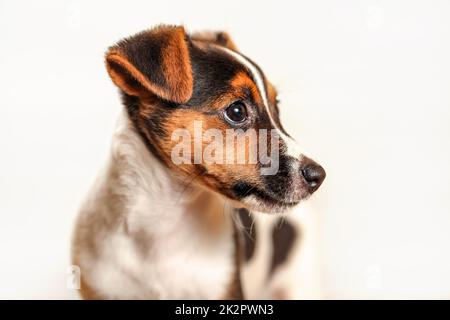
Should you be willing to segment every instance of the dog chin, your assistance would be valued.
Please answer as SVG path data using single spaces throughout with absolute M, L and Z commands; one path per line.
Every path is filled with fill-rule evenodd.
M 273 214 L 278 214 L 285 213 L 297 205 L 302 201 L 300 200 L 292 202 L 288 202 L 272 199 L 260 198 L 254 195 L 252 195 L 241 199 L 241 202 L 250 210 L 257 211 L 262 213 Z

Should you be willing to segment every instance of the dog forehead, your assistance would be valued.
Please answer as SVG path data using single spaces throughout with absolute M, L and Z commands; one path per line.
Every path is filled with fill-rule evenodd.
M 236 51 L 230 49 L 223 46 L 212 44 L 207 44 L 193 40 L 190 49 L 194 83 L 193 95 L 188 103 L 190 106 L 203 105 L 225 94 L 235 93 L 236 98 L 252 98 L 255 103 L 263 109 L 267 108 L 269 105 L 267 94 L 266 85 L 269 86 L 260 68 L 253 62 Z
M 216 49 L 215 46 L 194 43 L 191 49 L 191 60 L 194 83 L 193 93 L 191 99 L 187 104 L 194 105 L 201 105 L 228 92 L 233 89 L 231 81 L 240 73 L 247 72 L 244 66 L 239 63 L 226 53 Z
M 208 44 L 197 41 L 192 41 L 192 46 L 190 47 L 191 59 L 194 69 L 198 69 L 199 71 L 203 71 L 215 74 L 221 79 L 229 79 L 236 73 L 242 71 L 246 71 L 246 67 L 236 59 L 229 53 L 231 50 L 219 45 L 213 44 Z

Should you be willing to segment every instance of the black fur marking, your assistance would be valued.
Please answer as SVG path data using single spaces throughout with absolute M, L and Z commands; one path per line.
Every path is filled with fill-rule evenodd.
M 200 164 L 195 164 L 196 171 L 198 172 L 198 175 L 203 175 L 208 173 L 208 171 L 206 167 L 204 165 Z
M 241 199 L 251 195 L 254 195 L 260 198 L 269 202 L 273 202 L 277 200 L 272 197 L 272 196 L 254 186 L 251 185 L 243 181 L 239 181 L 234 184 L 232 189 L 234 194 L 237 199 Z
M 245 261 L 249 261 L 252 257 L 254 253 L 257 237 L 256 228 L 253 228 L 253 220 L 248 210 L 244 208 L 240 208 L 242 209 L 238 209 L 239 216 L 244 228 L 243 232 L 244 242 L 244 247 Z
M 136 96 L 132 96 L 127 94 L 120 90 L 121 98 L 122 102 L 125 106 L 128 114 L 131 119 L 135 117 L 137 117 L 137 113 L 139 110 L 140 99 Z
M 293 225 L 288 221 L 284 220 L 284 222 L 280 217 L 273 227 L 272 232 L 272 238 L 273 250 L 271 266 L 269 272 L 269 276 L 275 272 L 276 268 L 286 261 L 295 242 L 298 238 L 297 231 Z
M 123 40 L 117 45 L 124 50 L 128 60 L 152 82 L 161 87 L 166 87 L 166 81 L 163 68 L 162 69 L 163 63 L 162 51 L 167 45 L 168 38 L 155 35 L 150 35 L 145 31 L 127 39 Z
M 278 203 L 278 204 L 282 201 L 276 197 L 276 196 L 249 184 L 243 181 L 239 181 L 234 184 L 232 188 L 233 192 L 235 198 L 239 200 L 251 195 L 253 195 L 269 203 Z M 292 203 L 285 203 L 283 204 L 289 205 Z
M 283 199 L 285 195 L 290 187 L 291 175 L 292 175 L 291 170 L 291 164 L 296 161 L 294 157 L 284 155 L 281 151 L 280 153 L 279 158 L 279 166 L 278 171 L 276 175 L 269 175 L 261 176 L 264 182 L 267 189 L 274 195 Z
M 163 137 L 167 135 L 167 133 L 164 127 L 165 120 L 170 116 L 174 109 L 175 108 L 163 105 L 160 105 L 155 108 L 154 112 L 152 112 L 148 120 L 147 121 L 147 125 L 149 129 L 149 132 L 153 133 L 159 137 Z
M 224 46 L 226 46 L 228 42 L 228 40 L 226 34 L 222 32 L 218 32 L 216 35 L 217 44 Z
M 193 93 L 191 99 L 185 104 L 193 107 L 206 104 L 214 99 L 227 92 L 231 89 L 229 82 L 239 71 L 245 71 L 244 67 L 225 54 L 217 50 L 204 50 L 191 43 L 189 47 L 191 58 L 191 64 L 193 72 L 194 84 Z
M 148 138 L 145 133 L 141 130 L 139 125 L 137 123 L 138 119 L 139 103 L 138 105 L 139 98 L 132 96 L 126 94 L 122 92 L 122 100 L 126 107 L 128 115 L 133 125 L 133 126 L 140 136 L 150 153 L 154 155 L 161 163 L 165 164 L 165 163 L 161 156 L 156 147 Z
M 245 197 L 254 193 L 256 188 L 253 186 L 247 183 L 242 181 L 237 181 L 233 186 L 233 192 L 237 199 L 241 199 Z

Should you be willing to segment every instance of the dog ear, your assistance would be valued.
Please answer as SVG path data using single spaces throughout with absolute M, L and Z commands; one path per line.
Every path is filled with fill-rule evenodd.
M 207 43 L 211 43 L 225 47 L 226 47 L 232 50 L 237 51 L 237 48 L 235 44 L 227 32 L 200 32 L 192 34 L 191 38 L 192 40 Z
M 106 64 L 107 70 L 113 82 L 122 90 L 129 95 L 140 96 L 151 93 L 163 99 L 177 103 L 185 103 L 190 99 L 193 89 L 193 77 L 187 40 L 187 36 L 183 27 L 161 26 L 125 39 L 109 49 L 106 55 Z

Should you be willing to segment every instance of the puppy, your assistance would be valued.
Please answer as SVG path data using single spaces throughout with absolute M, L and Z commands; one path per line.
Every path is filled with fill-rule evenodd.
M 89 299 L 243 299 L 245 291 L 255 298 L 259 289 L 243 289 L 243 269 L 254 259 L 255 229 L 249 212 L 282 213 L 292 208 L 316 191 L 325 177 L 324 169 L 301 152 L 297 144 L 285 131 L 280 122 L 276 90 L 256 64 L 238 51 L 234 43 L 225 32 L 188 35 L 181 26 L 159 26 L 121 41 L 106 52 L 106 68 L 113 82 L 119 89 L 124 106 L 124 114 L 114 135 L 109 162 L 91 191 L 78 217 L 73 240 L 73 263 L 81 269 L 81 297 Z M 294 247 L 296 228 L 287 223 L 274 231 L 272 238 L 286 249 Z M 287 256 L 286 250 L 273 250 L 273 258 L 267 275 L 246 283 L 256 288 L 255 281 L 266 281 Z M 212 148 L 208 141 L 227 136 L 231 132 L 240 139 L 249 132 L 255 133 L 243 140 L 228 140 L 227 149 Z M 249 161 L 254 149 L 276 150 L 263 160 Z M 266 297 L 289 298 L 278 288 L 275 294 Z M 245 157 L 243 162 L 234 161 L 239 153 Z M 254 263 L 262 271 L 261 263 Z

